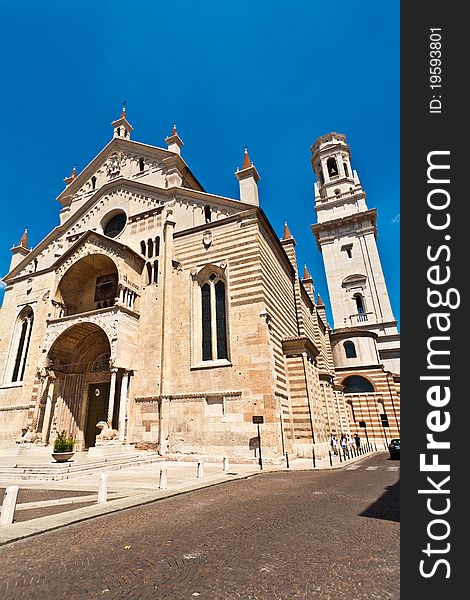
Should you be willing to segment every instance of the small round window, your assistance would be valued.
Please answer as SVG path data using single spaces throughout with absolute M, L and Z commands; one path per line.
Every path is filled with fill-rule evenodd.
M 105 226 L 103 231 L 106 236 L 113 238 L 117 237 L 123 230 L 126 224 L 126 217 L 125 213 L 119 213 L 114 216 L 109 220 Z

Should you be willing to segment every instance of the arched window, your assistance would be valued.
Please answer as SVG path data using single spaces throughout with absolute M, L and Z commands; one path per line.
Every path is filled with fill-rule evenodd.
M 92 190 L 95 190 L 96 188 L 96 183 L 97 179 L 96 176 L 93 176 L 91 179 L 92 186 Z
M 364 312 L 364 306 L 363 297 L 360 295 L 362 294 L 355 294 L 354 298 L 355 300 L 357 311 L 358 314 L 363 314 Z
M 149 262 L 146 263 L 147 275 L 147 285 L 151 285 L 152 281 L 152 264 Z
M 345 341 L 343 345 L 344 347 L 346 358 L 355 358 L 357 357 L 355 345 L 352 341 Z
M 150 237 L 147 242 L 148 254 L 148 258 L 152 258 L 153 256 L 153 241 Z
M 158 235 L 155 239 L 155 256 L 159 256 L 160 252 L 160 238 Z
M 140 172 L 142 172 L 144 171 L 145 163 L 144 159 L 142 158 L 140 158 L 139 163 L 139 168 Z
M 368 320 L 367 313 L 366 315 L 364 300 L 362 295 L 358 293 L 354 295 L 355 305 L 356 303 L 357 321 L 359 322 L 363 322 Z
M 346 162 L 343 162 L 343 166 L 345 175 L 347 177 L 349 177 L 348 167 Z
M 228 358 L 227 327 L 226 300 L 226 285 L 222 274 L 214 271 L 209 270 L 206 277 L 203 277 L 199 282 L 200 289 L 201 325 L 201 355 L 202 361 L 220 360 Z
M 25 307 L 18 317 L 17 326 L 15 330 L 16 351 L 12 377 L 12 382 L 22 381 L 24 377 L 32 330 L 34 318 L 33 312 L 30 307 Z
M 344 387 L 343 392 L 344 394 L 365 393 L 372 393 L 375 391 L 372 385 L 369 380 L 361 376 L 354 375 L 346 378 L 342 383 Z
M 327 161 L 327 165 L 328 173 L 330 177 L 334 177 L 338 176 L 338 169 L 337 165 L 336 160 L 334 157 L 330 157 Z
M 206 223 L 210 223 L 211 221 L 211 209 L 209 206 L 205 206 L 207 207 L 204 207 L 204 211 L 205 221 Z
M 146 243 L 145 241 L 141 241 L 140 243 L 141 249 L 141 254 L 144 256 L 146 256 Z

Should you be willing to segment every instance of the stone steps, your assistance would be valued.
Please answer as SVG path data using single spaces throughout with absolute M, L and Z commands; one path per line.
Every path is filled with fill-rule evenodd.
M 24 464 L 6 465 L 0 465 L 0 481 L 16 480 L 27 481 L 58 481 L 89 474 L 96 472 L 109 471 L 150 464 L 163 461 L 164 459 L 156 453 L 146 453 L 144 454 L 136 454 L 113 456 L 107 456 L 100 459 L 80 462 L 56 463 L 49 463 L 29 465 Z

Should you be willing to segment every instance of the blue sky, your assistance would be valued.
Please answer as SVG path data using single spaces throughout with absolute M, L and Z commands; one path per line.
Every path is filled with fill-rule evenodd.
M 127 115 L 134 128 L 133 139 L 162 147 L 174 121 L 184 142 L 183 157 L 207 191 L 238 198 L 238 183 L 233 172 L 241 165 L 244 144 L 260 174 L 260 203 L 280 237 L 285 219 L 296 240 L 299 265 L 306 263 L 325 302 L 328 298 L 322 260 L 309 226 L 316 221 L 313 205 L 313 173 L 310 163 L 310 145 L 321 135 L 333 131 L 345 133 L 351 147 L 352 163 L 366 192 L 368 206 L 378 208 L 379 249 L 395 316 L 399 320 L 399 2 L 347 1 L 333 2 L 259 0 L 251 3 L 184 0 L 175 3 L 156 1 L 94 1 L 66 2 L 50 0 L 43 2 L 0 3 L 1 95 L 0 175 L 2 180 L 0 234 L 0 276 L 8 273 L 12 247 L 28 226 L 30 246 L 35 246 L 59 221 L 58 197 L 74 163 L 79 173 L 112 137 L 111 121 L 119 116 L 123 98 L 127 100 Z

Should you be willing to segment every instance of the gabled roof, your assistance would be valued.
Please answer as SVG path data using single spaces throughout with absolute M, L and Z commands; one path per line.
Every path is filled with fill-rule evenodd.
M 49 270 L 54 270 L 70 257 L 71 255 L 91 237 L 96 237 L 112 248 L 117 248 L 136 259 L 140 262 L 143 268 L 145 264 L 145 260 L 143 257 L 128 246 L 112 238 L 91 230 L 88 230 L 80 236 L 78 240 L 74 243 L 50 266 Z
M 117 150 L 123 150 L 136 152 L 140 151 L 152 155 L 156 158 L 162 160 L 172 157 L 182 173 L 197 190 L 204 191 L 203 187 L 191 171 L 184 160 L 178 154 L 162 148 L 123 138 L 114 137 L 99 153 L 73 180 L 59 195 L 56 199 L 64 206 L 68 206 L 70 203 L 69 197 L 77 193 L 80 189 L 103 163 L 107 157 Z

